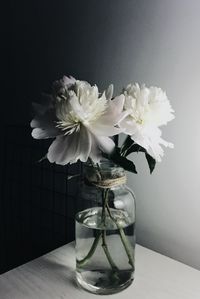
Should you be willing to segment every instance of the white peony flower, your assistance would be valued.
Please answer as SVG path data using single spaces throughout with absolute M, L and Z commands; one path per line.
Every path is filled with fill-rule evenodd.
M 132 139 L 136 143 L 145 148 L 150 155 L 158 161 L 160 161 L 164 153 L 161 144 L 167 147 L 173 147 L 172 143 L 167 142 L 161 138 L 161 131 L 159 127 L 166 124 L 174 118 L 173 111 L 170 104 L 165 92 L 161 89 L 156 87 L 152 87 L 148 88 L 144 85 L 140 87 L 138 83 L 134 84 L 130 84 L 123 90 L 124 98 L 125 96 L 124 111 L 125 115 L 124 119 L 120 121 L 120 126 L 126 134 L 130 135 Z
M 63 165 L 70 163 L 74 163 L 80 160 L 85 163 L 89 157 L 95 162 L 99 161 L 101 157 L 101 151 L 108 153 L 112 152 L 115 146 L 113 140 L 107 136 L 113 136 L 120 133 L 121 129 L 117 128 L 116 125 L 120 119 L 120 116 L 123 109 L 124 97 L 120 96 L 111 101 L 113 89 L 111 85 L 107 91 L 100 95 L 97 86 L 91 86 L 88 82 L 76 80 L 71 77 L 69 78 L 65 76 L 62 80 L 55 82 L 53 86 L 53 94 L 47 104 L 43 106 L 36 104 L 37 116 L 31 121 L 32 132 L 32 136 L 37 139 L 57 137 L 50 146 L 47 155 L 48 161 Z

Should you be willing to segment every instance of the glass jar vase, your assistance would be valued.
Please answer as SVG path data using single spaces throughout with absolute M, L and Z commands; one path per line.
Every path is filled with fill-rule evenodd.
M 129 286 L 133 282 L 134 268 L 135 232 L 135 200 L 133 192 L 126 186 L 126 177 L 124 169 L 113 164 L 108 161 L 104 161 L 97 165 L 86 163 L 84 166 L 84 178 L 81 186 L 78 207 L 79 210 L 76 215 L 76 280 L 81 287 L 90 292 L 97 294 L 111 294 L 119 292 Z

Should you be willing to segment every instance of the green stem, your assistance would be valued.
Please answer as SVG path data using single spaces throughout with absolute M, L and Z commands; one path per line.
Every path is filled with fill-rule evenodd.
M 81 260 L 77 260 L 77 265 L 80 267 L 84 266 L 90 259 L 93 255 L 98 245 L 99 241 L 101 237 L 101 231 L 98 231 L 98 233 L 94 240 L 92 245 L 87 255 Z
M 104 229 L 106 225 L 106 207 L 108 200 L 108 196 L 109 190 L 107 189 L 103 189 L 102 192 L 102 213 L 101 222 L 103 226 Z
M 106 240 L 106 208 L 108 203 L 108 199 L 109 189 L 104 189 L 102 193 L 103 204 L 102 211 L 102 220 L 103 228 L 101 236 L 102 236 L 102 247 L 109 263 L 111 267 L 114 271 L 118 270 L 118 269 L 112 258 L 108 249 L 107 243 Z
M 118 269 L 111 256 L 107 246 L 106 237 L 105 223 L 106 219 L 106 206 L 108 201 L 108 197 L 109 189 L 105 189 L 107 190 L 103 190 L 102 196 L 103 200 L 102 214 L 102 218 L 103 230 L 99 231 L 92 244 L 91 248 L 86 256 L 81 260 L 77 260 L 77 264 L 79 267 L 83 267 L 90 259 L 93 255 L 98 245 L 100 238 L 102 238 L 102 247 L 109 263 L 113 271 L 117 271 Z
M 107 205 L 107 210 L 109 214 L 110 217 L 116 225 L 119 230 L 120 237 L 125 250 L 129 260 L 129 264 L 130 264 L 133 269 L 134 267 L 134 262 L 133 257 L 131 253 L 130 247 L 131 247 L 122 227 L 119 225 L 117 221 L 112 215 L 108 204 Z
M 120 237 L 122 242 L 124 246 L 124 248 L 127 254 L 129 261 L 129 263 L 133 269 L 134 267 L 134 260 L 130 250 L 130 246 L 131 246 L 126 236 L 122 227 L 120 228 L 119 229 Z
M 118 269 L 116 265 L 111 256 L 107 246 L 106 239 L 106 230 L 103 230 L 102 233 L 102 247 L 109 263 L 113 271 L 117 271 Z

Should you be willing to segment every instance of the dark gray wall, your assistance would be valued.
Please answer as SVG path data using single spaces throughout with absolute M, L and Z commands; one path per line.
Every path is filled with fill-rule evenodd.
M 37 1 L 11 1 L 12 5 L 9 9 L 7 19 L 7 25 L 3 28 L 6 33 L 5 52 L 9 62 L 5 62 L 5 76 L 7 82 L 4 103 L 7 113 L 2 116 L 6 123 L 14 122 L 27 123 L 30 117 L 30 102 L 38 99 L 42 91 L 49 90 L 52 81 L 63 76 L 63 74 L 71 74 L 77 78 L 87 80 L 104 88 L 111 82 L 115 83 L 118 87 L 133 79 L 132 71 L 137 62 L 134 55 L 143 48 L 143 37 L 139 23 L 141 19 L 146 18 L 153 8 L 147 8 L 144 1 L 138 1 L 92 0 L 82 1 L 72 0 L 58 1 L 48 0 Z M 130 54 L 130 43 L 136 35 L 141 36 L 134 46 L 134 52 Z M 132 63 L 130 73 L 130 58 Z

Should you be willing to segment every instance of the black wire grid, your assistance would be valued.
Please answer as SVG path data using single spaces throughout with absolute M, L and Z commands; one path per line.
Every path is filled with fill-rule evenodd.
M 2 165 L 1 170 L 1 179 L 0 220 L 0 274 L 10 269 L 39 256 L 74 239 L 74 218 L 76 207 L 78 192 L 77 184 L 79 183 L 79 176 L 67 182 L 67 176 L 79 173 L 81 172 L 81 164 L 77 163 L 70 166 L 61 166 L 50 163 L 46 160 L 38 162 L 45 154 L 49 145 L 49 141 L 34 140 L 31 136 L 31 131 L 29 127 L 19 126 L 7 126 L 5 129 L 5 134 L 3 142 Z

